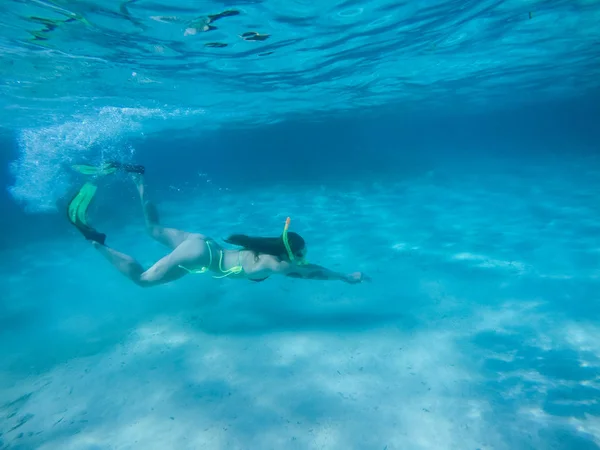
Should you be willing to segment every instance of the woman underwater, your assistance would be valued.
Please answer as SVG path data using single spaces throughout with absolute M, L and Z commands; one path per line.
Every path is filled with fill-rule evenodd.
M 191 273 L 213 272 L 215 278 L 230 278 L 245 279 L 256 282 L 263 281 L 273 275 L 284 275 L 290 277 L 317 280 L 337 280 L 352 284 L 370 281 L 368 277 L 358 272 L 347 275 L 335 272 L 314 264 L 307 263 L 305 259 L 307 249 L 304 239 L 297 233 L 287 231 L 291 220 L 287 218 L 282 235 L 278 237 L 253 237 L 240 234 L 232 235 L 224 241 L 240 248 L 236 249 L 225 249 L 209 236 L 160 226 L 156 207 L 146 199 L 142 166 L 111 162 L 98 169 L 87 166 L 75 166 L 80 172 L 91 174 L 106 174 L 121 170 L 132 173 L 142 203 L 147 231 L 151 237 L 170 248 L 172 251 L 146 270 L 132 257 L 105 245 L 106 235 L 97 231 L 87 223 L 87 209 L 95 194 L 96 186 L 91 183 L 86 183 L 69 203 L 68 210 L 68 219 L 117 270 L 141 287 L 148 287 L 171 282 Z

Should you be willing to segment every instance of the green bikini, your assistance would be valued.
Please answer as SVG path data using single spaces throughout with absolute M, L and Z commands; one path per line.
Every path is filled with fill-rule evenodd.
M 212 278 L 224 278 L 230 275 L 235 274 L 239 274 L 243 272 L 243 267 L 241 263 L 241 251 L 238 252 L 238 264 L 230 269 L 224 270 L 222 266 L 224 251 L 225 250 L 219 249 L 219 261 L 218 268 L 222 275 L 216 275 Z M 209 252 L 209 261 L 208 265 L 199 269 L 190 269 L 180 265 L 178 266 L 181 268 L 192 274 L 201 274 L 209 271 L 212 265 L 213 261 L 213 253 L 211 243 L 214 243 L 214 240 L 210 239 L 205 240 L 207 248 Z

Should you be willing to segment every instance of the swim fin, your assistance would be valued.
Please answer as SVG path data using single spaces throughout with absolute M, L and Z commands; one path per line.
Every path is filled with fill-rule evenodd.
M 117 161 L 108 161 L 99 166 L 95 166 L 82 164 L 72 166 L 73 169 L 85 175 L 98 175 L 100 176 L 112 174 L 118 170 L 122 170 L 129 173 L 145 174 L 145 167 L 141 165 L 130 164 L 126 163 L 121 163 Z
M 93 184 L 88 182 L 83 185 L 78 192 L 69 203 L 67 210 L 67 215 L 68 219 L 83 235 L 88 240 L 97 242 L 103 245 L 105 244 L 106 235 L 97 231 L 87 223 L 87 210 L 95 194 L 97 187 Z
M 72 166 L 73 169 L 83 174 L 88 175 L 108 175 L 116 172 L 117 168 L 112 166 L 110 163 L 105 163 L 100 166 L 96 166 L 81 164 Z

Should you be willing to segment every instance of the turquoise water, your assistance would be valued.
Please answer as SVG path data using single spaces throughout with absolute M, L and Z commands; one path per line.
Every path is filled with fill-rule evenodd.
M 386 449 L 600 449 L 600 126 L 600 1 L 279 2 L 275 1 L 6 1 L 0 5 L 0 106 L 0 210 L 0 449 Z M 358 285 L 277 277 L 258 283 L 196 275 L 150 289 L 139 288 L 117 272 L 65 219 L 66 201 L 87 178 L 70 167 L 78 163 L 98 164 L 113 159 L 146 165 L 147 190 L 165 225 L 222 238 L 234 232 L 278 237 L 287 218 L 308 243 L 310 261 L 343 273 L 365 272 L 373 281 Z M 107 244 L 149 266 L 169 251 L 146 235 L 139 199 L 129 176 L 119 173 L 98 180 L 98 193 L 89 215 L 94 226 L 107 235 Z
M 30 127 L 27 111 L 40 113 L 34 124 L 62 122 L 76 114 L 97 114 L 100 108 L 134 108 L 125 115 L 180 120 L 205 126 L 234 121 L 248 127 L 294 117 L 346 112 L 350 115 L 380 107 L 393 111 L 468 108 L 489 109 L 545 99 L 568 98 L 596 88 L 600 75 L 597 62 L 599 6 L 594 0 L 552 1 L 425 1 L 421 2 L 297 1 L 267 1 L 213 2 L 192 0 L 172 2 L 134 0 L 124 1 L 77 1 L 55 0 L 26 2 L 7 0 L 2 7 L 2 100 L 8 123 Z M 227 11 L 239 13 L 209 22 L 206 17 Z M 259 33 L 266 40 L 246 40 L 240 37 L 249 32 Z

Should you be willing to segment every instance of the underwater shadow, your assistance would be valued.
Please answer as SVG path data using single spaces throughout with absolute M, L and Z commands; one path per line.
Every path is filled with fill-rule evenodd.
M 342 311 L 315 312 L 281 309 L 251 313 L 250 311 L 232 313 L 225 315 L 217 311 L 207 313 L 202 316 L 196 315 L 192 316 L 191 321 L 195 328 L 209 334 L 252 335 L 277 332 L 314 331 L 319 332 L 357 332 L 392 324 L 396 324 L 404 329 L 416 328 L 417 322 L 415 318 L 407 314 L 389 314 L 370 311 Z
M 256 335 L 281 332 L 307 331 L 312 332 L 357 332 L 387 326 L 394 326 L 405 330 L 417 328 L 419 322 L 413 314 L 415 301 L 408 299 L 389 302 L 390 295 L 378 293 L 366 285 L 347 290 L 329 286 L 326 290 L 320 285 L 303 286 L 296 291 L 287 285 L 239 286 L 224 284 L 213 284 L 211 279 L 200 283 L 192 282 L 173 285 L 151 291 L 141 291 L 135 286 L 120 287 L 119 294 L 106 299 L 104 291 L 97 291 L 92 287 L 80 288 L 80 294 L 87 301 L 77 305 L 66 305 L 53 314 L 38 312 L 35 331 L 31 330 L 31 314 L 21 314 L 22 323 L 11 322 L 22 345 L 16 346 L 9 357 L 4 359 L 3 366 L 14 378 L 33 373 L 41 373 L 51 370 L 54 366 L 73 359 L 90 357 L 104 352 L 121 342 L 141 325 L 160 317 L 177 316 L 197 330 L 211 335 Z M 75 329 L 57 329 L 58 319 L 75 324 L 82 323 Z M 48 323 L 41 321 L 44 316 Z
M 384 326 L 395 325 L 403 329 L 412 329 L 418 326 L 418 321 L 413 314 L 417 303 L 405 297 L 402 301 L 389 301 L 390 295 L 380 298 L 370 290 L 348 295 L 334 289 L 301 295 L 306 291 L 293 292 L 286 287 L 258 289 L 246 298 L 228 298 L 225 293 L 221 302 L 202 305 L 197 305 L 190 314 L 190 323 L 197 329 L 210 334 L 252 335 L 276 332 L 308 331 L 321 332 L 357 332 Z

